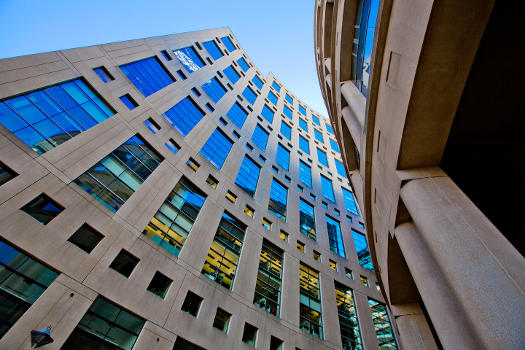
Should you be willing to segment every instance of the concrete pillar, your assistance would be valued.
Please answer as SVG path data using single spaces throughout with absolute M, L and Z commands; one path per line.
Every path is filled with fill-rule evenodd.
M 393 316 L 394 316 L 399 334 L 398 340 L 401 349 L 414 349 L 437 350 L 438 348 L 420 305 L 416 303 L 410 303 L 412 304 L 393 305 L 391 307 Z
M 516 271 L 525 271 L 525 260 L 484 215 L 453 182 L 448 176 L 410 180 L 401 189 L 401 197 L 415 224 L 401 224 L 396 230 L 395 235 L 444 348 L 467 348 L 476 349 L 489 348 L 522 349 L 525 345 L 525 298 L 522 278 Z

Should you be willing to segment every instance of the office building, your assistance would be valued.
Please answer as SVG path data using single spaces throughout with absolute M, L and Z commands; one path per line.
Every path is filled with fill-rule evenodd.
M 220 28 L 25 56 L 0 60 L 0 252 L 3 275 L 0 286 L 0 349 L 29 349 L 31 331 L 51 327 L 52 342 L 41 349 L 378 349 L 396 349 L 395 330 L 377 281 L 368 250 L 365 228 L 342 162 L 330 121 L 312 110 L 273 75 L 262 76 L 228 28 Z

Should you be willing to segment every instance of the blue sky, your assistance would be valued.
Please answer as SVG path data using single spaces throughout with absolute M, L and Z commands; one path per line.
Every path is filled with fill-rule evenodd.
M 320 91 L 316 73 L 313 43 L 313 32 L 314 0 L 247 1 L 227 0 L 223 1 L 211 0 L 188 1 L 168 0 L 157 1 L 121 0 L 58 1 L 54 0 L 0 0 L 0 28 L 3 35 L 0 47 L 0 58 L 134 39 L 138 38 L 229 26 L 249 56 L 264 75 L 273 72 L 294 94 L 323 115 L 327 115 Z

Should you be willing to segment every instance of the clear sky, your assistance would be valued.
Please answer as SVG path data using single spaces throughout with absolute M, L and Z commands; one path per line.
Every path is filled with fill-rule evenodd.
M 313 23 L 315 0 L 194 0 L 190 1 L 168 0 L 151 1 L 126 0 L 0 0 L 0 29 L 2 36 L 0 43 L 0 58 L 9 57 L 98 44 L 219 27 L 229 26 L 250 58 L 265 76 L 271 71 L 298 97 L 322 115 L 327 115 L 325 106 L 321 96 L 315 65 L 313 42 Z

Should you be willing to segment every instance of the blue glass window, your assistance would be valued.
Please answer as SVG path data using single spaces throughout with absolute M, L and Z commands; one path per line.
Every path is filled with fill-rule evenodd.
M 291 104 L 293 105 L 293 98 L 287 94 L 285 94 L 285 100 Z
M 329 200 L 335 203 L 335 199 L 334 194 L 332 181 L 326 177 L 322 175 L 321 174 L 321 178 L 322 192 L 324 197 Z
M 81 79 L 71 81 L 5 100 L 0 103 L 0 123 L 35 151 L 42 154 L 72 138 L 81 132 L 87 130 L 115 114 Z
M 319 162 L 327 167 L 329 167 L 327 158 L 326 153 L 321 150 L 318 148 L 317 147 L 317 152 L 318 160 Z
M 158 166 L 162 162 L 163 158 L 136 134 L 120 146 L 73 181 L 115 213 L 124 203 L 140 186 Z
M 301 118 L 299 118 L 299 123 L 300 129 L 301 127 L 304 131 L 308 132 L 308 125 L 306 121 Z
M 242 93 L 243 96 L 253 105 L 257 98 L 257 96 L 253 90 L 248 86 L 247 86 Z
M 120 68 L 127 77 L 144 96 L 147 97 L 156 92 L 169 85 L 175 81 L 160 62 L 157 57 L 151 57 L 137 61 L 119 66 Z
M 203 45 L 209 53 L 211 57 L 215 60 L 216 60 L 222 57 L 224 55 L 223 54 L 213 39 L 209 41 L 203 42 Z
M 2 308 L 2 326 L 0 329 L 0 338 L 4 336 L 8 331 L 30 307 L 44 292 L 59 274 L 46 266 L 26 255 L 7 243 L 0 241 L 0 267 L 2 271 L 2 279 L 0 285 L 0 304 Z
M 353 192 L 351 192 L 344 188 L 342 188 L 343 197 L 345 202 L 345 206 L 348 211 L 353 214 L 358 215 L 360 215 L 359 214 L 356 202 L 352 193 Z
M 312 239 L 316 240 L 316 233 L 315 218 L 314 207 L 307 202 L 300 198 L 299 202 L 300 216 L 300 232 L 306 236 Z
M 244 59 L 244 58 L 241 57 L 241 58 L 237 60 L 237 62 L 243 71 L 246 72 L 249 68 L 249 66 Z
M 322 143 L 324 143 L 324 139 L 322 133 L 315 129 L 314 128 L 315 139 Z
M 354 43 L 352 63 L 352 74 L 351 79 L 366 98 L 370 70 L 371 58 L 374 34 L 377 15 L 378 12 L 379 0 L 360 0 L 358 6 L 358 11 L 356 12 L 354 36 L 353 41 Z
M 224 73 L 228 78 L 232 84 L 235 84 L 240 78 L 240 76 L 234 68 L 230 64 L 230 66 L 223 70 Z
M 313 115 L 312 114 L 312 119 L 314 123 L 320 126 L 320 122 L 319 118 Z
M 257 125 L 254 131 L 251 139 L 257 146 L 263 150 L 267 149 L 266 148 L 267 143 L 269 135 L 269 133 L 264 130 L 260 125 Z
M 213 78 L 202 85 L 201 87 L 214 103 L 216 103 L 225 95 L 227 91 L 224 87 L 215 76 Z
M 175 105 L 164 113 L 163 115 L 170 123 L 173 126 L 185 137 L 199 122 L 205 114 L 191 98 L 188 96 L 182 100 Z
M 278 92 L 280 92 L 281 88 L 274 80 L 272 83 L 272 87 Z
M 311 167 L 302 161 L 299 161 L 299 177 L 301 182 L 310 187 L 312 187 L 312 180 Z
M 299 105 L 299 112 L 304 115 L 306 116 L 306 110 L 303 106 Z
M 242 108 L 240 104 L 236 102 L 232 106 L 228 112 L 227 115 L 237 127 L 242 128 L 243 125 L 247 117 L 248 113 Z
M 291 119 L 293 118 L 293 114 L 291 110 L 285 105 L 283 105 L 283 112 L 287 117 Z
M 374 271 L 373 265 L 371 259 L 365 235 L 364 235 L 357 231 L 351 229 L 354 241 L 355 247 L 357 253 L 360 266 L 361 266 L 372 271 Z
M 262 109 L 261 114 L 269 123 L 272 123 L 273 121 L 274 116 L 274 112 L 266 105 L 264 105 Z
M 337 171 L 339 175 L 345 178 L 347 178 L 346 172 L 344 167 L 343 163 L 337 160 L 335 160 L 335 163 Z
M 288 150 L 280 144 L 278 144 L 278 146 L 276 154 L 276 162 L 286 170 L 289 170 L 290 152 L 289 150 Z
M 308 154 L 310 154 L 310 149 L 308 140 L 303 137 L 300 134 L 299 137 L 299 148 L 303 151 Z
M 242 163 L 237 176 L 235 183 L 242 189 L 251 196 L 254 196 L 256 189 L 261 167 L 247 156 L 245 156 Z
M 330 138 L 330 143 L 332 150 L 336 151 L 336 152 L 340 153 L 340 150 L 338 145 L 337 142 L 331 139 Z
M 207 196 L 196 186 L 183 176 L 165 200 L 161 206 L 145 228 L 143 234 L 177 257 L 189 234 Z
M 200 57 L 192 46 L 187 47 L 183 48 L 173 51 L 175 55 L 186 69 L 187 69 L 190 74 L 205 66 L 204 61 Z
M 326 216 L 327 228 L 329 240 L 330 249 L 337 254 L 345 258 L 345 253 L 344 246 L 340 224 L 337 220 L 334 219 L 327 215 Z
M 277 96 L 271 91 L 270 90 L 267 97 L 274 105 L 277 104 L 277 100 L 278 100 Z
M 236 48 L 228 36 L 225 36 L 221 38 L 221 40 L 224 44 L 230 53 L 236 50 Z
M 283 121 L 281 121 L 281 123 L 280 132 L 286 137 L 290 140 L 291 140 L 291 127 L 288 125 Z
M 287 211 L 287 197 L 288 189 L 280 183 L 277 180 L 273 179 L 271 189 L 268 207 L 268 210 L 284 221 L 286 221 Z
M 126 94 L 122 96 L 121 95 L 120 99 L 128 108 L 128 109 L 132 110 L 138 106 L 134 100 L 133 100 L 129 94 Z
M 104 67 L 98 67 L 93 69 L 94 71 L 104 83 L 108 83 L 110 81 L 114 79 Z
M 333 129 L 329 124 L 325 124 L 326 130 L 333 135 L 334 135 L 334 131 Z
M 206 143 L 202 148 L 200 152 L 203 156 L 207 159 L 216 167 L 220 170 L 233 144 L 233 143 L 221 130 L 217 128 L 212 134 Z
M 257 86 L 257 88 L 261 89 L 263 86 L 264 85 L 261 79 L 256 75 L 252 78 L 252 82 Z

